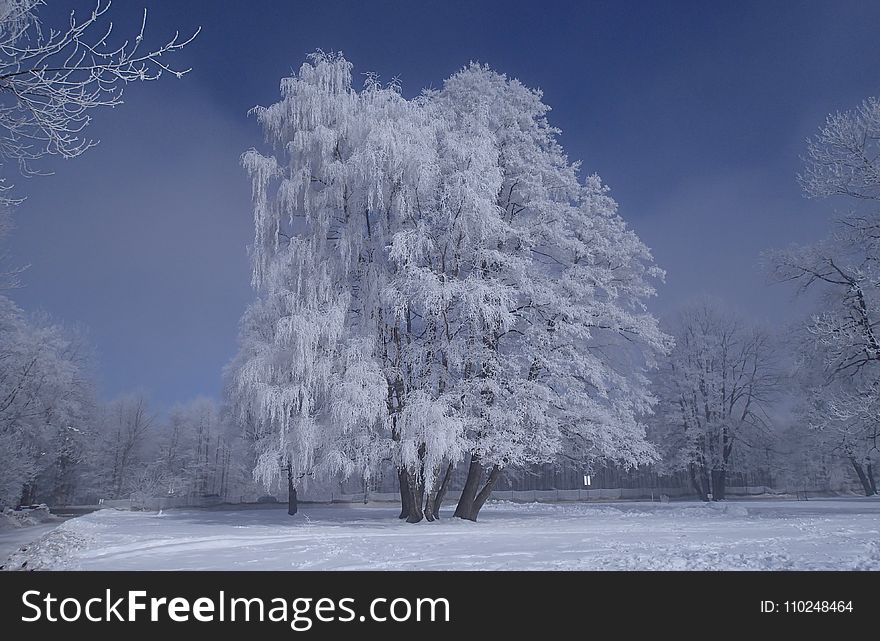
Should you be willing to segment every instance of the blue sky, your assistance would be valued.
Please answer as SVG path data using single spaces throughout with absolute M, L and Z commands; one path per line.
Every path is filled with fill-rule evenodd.
M 653 250 L 658 264 L 669 272 L 653 308 L 664 314 L 696 295 L 713 294 L 758 320 L 782 328 L 804 311 L 788 289 L 769 285 L 757 262 L 762 250 L 820 239 L 841 203 L 804 200 L 795 178 L 806 141 L 830 112 L 847 109 L 880 90 L 879 2 L 477 2 L 206 1 L 142 2 L 117 0 L 110 11 L 119 34 L 134 35 L 142 6 L 149 6 L 148 43 L 202 26 L 200 37 L 173 59 L 174 65 L 194 68 L 187 76 L 128 88 L 124 106 L 96 113 L 89 133 L 102 143 L 76 160 L 45 163 L 56 175 L 18 180 L 18 190 L 29 197 L 18 209 L 11 250 L 14 262 L 31 264 L 13 297 L 26 309 L 44 309 L 65 322 L 86 326 L 95 348 L 102 397 L 143 388 L 161 409 L 197 395 L 219 396 L 222 367 L 235 352 L 238 319 L 251 296 L 246 248 L 252 233 L 248 182 L 237 161 L 243 150 L 261 143 L 260 131 L 246 113 L 250 107 L 276 101 L 280 78 L 291 74 L 315 48 L 344 52 L 360 74 L 372 70 L 388 80 L 398 75 L 408 96 L 435 85 L 473 59 L 542 89 L 568 155 L 604 178 L 621 206 L 621 213 Z M 63 23 L 70 6 L 92 5 L 51 0 L 42 13 L 46 25 Z

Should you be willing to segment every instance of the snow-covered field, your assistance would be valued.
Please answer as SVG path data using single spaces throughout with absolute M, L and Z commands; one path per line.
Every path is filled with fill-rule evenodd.
M 394 508 L 305 505 L 298 516 L 290 519 L 283 508 L 180 510 L 156 513 L 103 510 L 67 521 L 10 556 L 5 568 L 56 569 L 116 570 L 298 569 L 361 570 L 391 569 L 608 570 L 857 569 L 880 570 L 880 500 L 855 498 L 801 501 L 773 500 L 734 501 L 708 505 L 695 503 L 533 504 L 494 503 L 486 506 L 477 524 L 444 517 L 440 522 L 410 525 L 397 520 Z

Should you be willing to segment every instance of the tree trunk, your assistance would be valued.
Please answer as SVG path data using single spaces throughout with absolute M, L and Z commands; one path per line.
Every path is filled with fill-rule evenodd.
M 494 465 L 484 486 L 477 492 L 482 473 L 481 459 L 478 454 L 472 454 L 465 486 L 455 512 L 454 516 L 467 520 L 476 521 L 480 510 L 490 495 L 500 476 L 502 470 L 498 465 Z
M 716 501 L 725 499 L 726 481 L 726 471 L 723 469 L 711 471 L 712 477 L 713 499 Z
M 436 518 L 433 512 L 433 498 L 431 494 L 425 498 L 423 514 L 425 519 L 429 522 L 432 522 L 436 520 Z
M 872 487 L 870 482 L 861 463 L 854 457 L 849 457 L 852 465 L 856 472 L 863 487 L 866 496 L 872 496 L 876 494 L 876 490 Z
M 693 463 L 688 466 L 689 478 L 693 488 L 702 502 L 703 501 L 708 501 L 707 494 L 705 487 L 697 476 L 696 467 Z
M 298 509 L 297 491 L 294 485 L 291 466 L 288 464 L 287 472 L 288 488 L 288 515 L 292 516 L 296 514 Z
M 493 490 L 497 482 L 501 475 L 501 469 L 498 465 L 494 465 L 490 473 L 486 483 L 475 499 L 471 512 L 472 518 L 468 520 L 476 521 L 480 510 L 483 506 Z
M 26 504 L 25 501 L 27 496 L 28 490 L 28 485 L 23 483 L 19 498 L 19 499 L 15 507 L 17 509 Z
M 703 463 L 698 467 L 701 484 L 703 488 L 702 500 L 709 501 L 709 496 L 712 491 L 712 488 L 710 480 L 710 476 L 707 472 L 705 465 Z
M 423 490 L 424 486 L 422 482 L 411 474 L 407 474 L 408 480 L 407 489 L 408 487 L 408 494 L 409 510 L 406 519 L 406 523 L 418 523 L 424 518 L 423 505 Z
M 454 469 L 453 463 L 449 463 L 440 486 L 432 498 L 430 508 L 433 518 L 440 520 L 440 509 L 443 501 L 448 490 L 449 483 Z
M 457 517 L 472 520 L 468 518 L 477 494 L 478 487 L 482 473 L 482 468 L 479 454 L 471 454 L 466 481 L 453 516 Z
M 424 516 L 427 521 L 432 522 L 436 519 L 434 512 L 434 501 L 436 494 L 436 489 L 430 493 L 424 493 L 424 482 L 423 485 L 424 507 Z M 437 474 L 434 474 L 433 485 L 435 487 L 438 480 Z
M 401 500 L 401 511 L 398 519 L 406 519 L 409 515 L 410 511 L 409 488 L 409 474 L 405 468 L 398 468 L 398 474 L 399 488 Z
M 874 474 L 872 461 L 868 460 L 866 464 L 866 474 L 870 487 L 874 496 L 877 494 L 876 482 Z
M 66 456 L 62 454 L 59 458 L 55 476 L 55 482 L 51 493 L 53 506 L 64 505 L 67 500 L 69 482 L 67 478 L 68 460 Z
M 34 485 L 31 483 L 25 483 L 22 487 L 21 495 L 19 503 L 17 507 L 19 507 L 32 504 L 34 499 Z

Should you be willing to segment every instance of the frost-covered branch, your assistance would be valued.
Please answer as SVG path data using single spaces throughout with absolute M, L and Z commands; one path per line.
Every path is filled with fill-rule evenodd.
M 844 196 L 866 200 L 880 200 L 880 99 L 868 98 L 854 110 L 830 115 L 816 137 L 809 141 L 804 171 L 799 177 L 806 193 L 811 197 Z
M 0 160 L 5 170 L 12 163 L 24 174 L 39 172 L 32 162 L 50 154 L 70 158 L 80 155 L 96 143 L 83 132 L 90 122 L 92 109 L 121 105 L 123 91 L 127 83 L 156 80 L 165 73 L 180 78 L 190 69 L 176 69 L 162 58 L 192 43 L 199 30 L 186 38 L 177 33 L 163 44 L 151 47 L 145 45 L 146 9 L 135 36 L 120 40 L 115 38 L 114 25 L 108 19 L 111 1 L 97 0 L 94 9 L 82 19 L 71 11 L 67 25 L 60 28 L 44 25 L 37 14 L 44 0 L 0 0 L 0 154 Z M 17 201 L 10 194 L 9 175 L 2 177 L 0 203 L 9 204 Z

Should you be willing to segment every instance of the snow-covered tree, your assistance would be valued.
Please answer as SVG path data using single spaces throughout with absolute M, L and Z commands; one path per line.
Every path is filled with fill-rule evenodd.
M 854 110 L 831 115 L 814 139 L 809 143 L 805 169 L 799 179 L 809 197 L 835 197 L 845 200 L 851 208 L 850 213 L 838 219 L 830 237 L 816 244 L 772 253 L 769 257 L 774 276 L 781 282 L 792 282 L 801 291 L 819 291 L 823 309 L 812 316 L 807 324 L 808 341 L 804 343 L 805 362 L 820 365 L 824 376 L 812 386 L 805 404 L 810 426 L 828 432 L 821 442 L 833 444 L 834 451 L 849 459 L 868 496 L 877 492 L 872 469 L 878 458 L 876 408 L 880 400 L 880 337 L 877 333 L 880 310 L 880 215 L 877 205 L 880 200 L 880 101 L 871 97 Z
M 351 65 L 339 55 L 317 54 L 283 85 L 281 102 L 255 110 L 274 151 L 270 155 L 251 150 L 242 158 L 253 179 L 255 234 L 252 254 L 258 299 L 244 315 L 240 353 L 230 368 L 232 394 L 243 422 L 257 423 L 261 453 L 256 473 L 271 483 L 287 468 L 292 482 L 314 473 L 360 472 L 368 477 L 382 458 L 390 458 L 398 468 L 403 516 L 413 522 L 437 517 L 452 467 L 467 454 L 470 472 L 456 515 L 474 520 L 504 467 L 549 460 L 562 448 L 578 447 L 593 457 L 611 457 L 634 465 L 654 456 L 639 419 L 653 404 L 644 373 L 668 341 L 644 306 L 657 271 L 646 248 L 616 214 L 616 205 L 595 175 L 581 183 L 577 165 L 568 162 L 545 115 L 539 94 L 481 65 L 469 65 L 439 89 L 407 101 L 396 85 L 383 86 L 371 75 L 361 91 L 351 86 Z
M 269 485 L 286 472 L 291 491 L 311 475 L 359 472 L 369 476 L 380 447 L 375 436 L 386 426 L 388 384 L 379 366 L 377 334 L 383 329 L 379 299 L 385 273 L 375 266 L 386 250 L 389 204 L 405 202 L 401 196 L 387 190 L 385 170 L 396 162 L 387 149 L 405 135 L 407 112 L 414 109 L 393 89 L 371 83 L 360 93 L 351 88 L 351 65 L 340 56 L 317 54 L 294 77 L 282 81 L 282 102 L 254 111 L 281 159 L 249 150 L 242 159 L 253 179 L 255 238 L 252 248 L 253 282 L 260 296 L 243 318 L 241 350 L 231 369 L 231 397 L 242 421 L 254 425 L 258 458 L 255 476 Z
M 233 428 L 223 413 L 212 399 L 200 397 L 186 403 L 175 406 L 171 411 L 168 419 L 159 429 L 158 443 L 159 449 L 156 466 L 161 485 L 160 494 L 164 496 L 213 495 L 222 496 L 227 494 L 233 471 L 233 455 L 238 456 L 240 452 L 236 445 L 240 435 L 231 433 Z
M 27 317 L 9 298 L 0 295 L 0 505 L 6 506 L 31 502 L 38 495 L 62 500 L 69 496 L 72 483 L 72 468 L 82 460 L 87 447 L 86 436 L 94 407 L 91 384 L 88 376 L 87 351 L 81 337 L 44 316 Z
M 749 449 L 759 452 L 771 439 L 767 409 L 777 390 L 779 377 L 775 364 L 777 359 L 772 338 L 761 328 L 750 325 L 715 300 L 702 299 L 687 306 L 680 312 L 674 326 L 675 348 L 657 374 L 657 389 L 663 403 L 656 416 L 654 432 L 662 450 L 666 467 L 675 470 L 686 470 L 694 489 L 703 500 L 723 500 L 733 451 Z
M 153 458 L 148 450 L 156 417 L 151 413 L 146 397 L 141 393 L 133 393 L 121 396 L 108 403 L 103 409 L 103 416 L 97 430 L 101 435 L 100 450 L 96 463 L 99 475 L 103 478 L 101 488 L 108 498 L 127 498 L 135 488 L 135 478 L 144 479 L 143 469 L 151 463 Z
M 798 176 L 806 195 L 815 198 L 838 196 L 871 201 L 880 200 L 880 109 L 880 99 L 871 96 L 854 109 L 830 115 L 815 137 L 809 141 L 804 171 Z
M 612 459 L 629 466 L 650 461 L 655 453 L 644 437 L 643 418 L 653 403 L 645 373 L 653 364 L 654 354 L 667 350 L 668 340 L 644 305 L 654 292 L 650 281 L 663 273 L 652 265 L 651 253 L 617 214 L 617 205 L 597 175 L 579 180 L 580 164 L 569 162 L 557 140 L 559 131 L 548 123 L 541 94 L 482 65 L 471 64 L 446 81 L 442 90 L 426 95 L 444 116 L 448 132 L 440 152 L 441 162 L 453 164 L 451 171 L 442 166 L 441 180 L 458 187 L 460 173 L 471 177 L 453 202 L 471 205 L 451 210 L 458 227 L 441 248 L 455 247 L 457 252 L 439 280 L 459 286 L 459 295 L 451 297 L 459 344 L 450 351 L 457 356 L 458 376 L 468 427 L 466 441 L 469 457 L 468 479 L 455 513 L 474 520 L 503 469 L 552 460 L 560 451 L 593 459 Z M 473 153 L 474 139 L 482 142 L 483 153 Z M 435 227 L 442 235 L 450 224 Z
M 817 454 L 829 454 L 843 459 L 851 465 L 866 496 L 877 495 L 877 487 L 874 467 L 878 459 L 878 446 L 880 442 L 880 427 L 877 420 L 880 401 L 874 382 L 868 387 L 847 379 L 839 379 L 827 384 L 817 385 L 809 389 L 802 408 L 805 424 L 821 434 L 813 440 L 820 450 Z
M 108 17 L 111 1 L 96 0 L 95 8 L 81 20 L 71 11 L 67 25 L 47 25 L 40 19 L 39 10 L 46 3 L 42 0 L 0 0 L 0 172 L 0 206 L 17 202 L 10 194 L 9 171 L 36 172 L 33 162 L 45 156 L 54 155 L 70 158 L 81 154 L 95 143 L 83 135 L 94 109 L 121 104 L 123 88 L 130 82 L 155 80 L 165 73 L 180 77 L 189 70 L 174 70 L 163 58 L 187 45 L 199 31 L 186 39 L 177 34 L 164 44 L 148 49 L 144 43 L 146 11 L 139 29 L 134 37 L 117 41 Z

